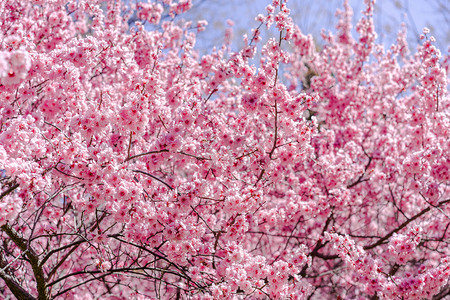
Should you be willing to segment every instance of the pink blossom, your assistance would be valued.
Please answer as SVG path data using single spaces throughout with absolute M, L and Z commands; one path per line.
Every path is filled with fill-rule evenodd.
M 310 298 L 381 299 L 429 299 L 446 291 L 450 271 L 449 228 L 449 139 L 448 54 L 439 50 L 426 30 L 418 47 L 408 47 L 403 28 L 393 46 L 378 45 L 374 22 L 374 0 L 366 0 L 362 17 L 354 26 L 350 4 L 337 13 L 336 33 L 323 31 L 320 48 L 313 37 L 304 33 L 295 25 L 288 1 L 269 1 L 240 47 L 232 44 L 232 21 L 211 49 L 200 49 L 195 40 L 207 22 L 184 20 L 195 2 L 189 0 L 137 2 L 115 1 L 110 2 L 10 0 L 0 15 L 0 35 L 4 36 L 0 57 L 0 229 L 1 235 L 0 298 L 129 299 L 306 299 Z

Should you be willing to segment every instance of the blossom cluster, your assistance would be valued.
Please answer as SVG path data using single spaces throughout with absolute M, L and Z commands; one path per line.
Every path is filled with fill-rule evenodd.
M 17 84 L 27 77 L 28 72 L 31 66 L 31 60 L 30 56 L 28 52 L 24 50 L 14 50 L 10 51 L 0 51 L 0 76 L 1 84 L 6 85 L 12 85 Z M 5 43 L 9 43 L 6 40 Z
M 331 298 L 362 299 L 427 299 L 448 294 L 450 249 L 449 136 L 448 56 L 435 47 L 426 29 L 415 53 L 409 53 L 405 31 L 400 31 L 396 44 L 389 47 L 377 44 L 373 21 L 374 1 L 366 0 L 363 16 L 352 32 L 352 10 L 348 3 L 337 14 L 337 33 L 322 32 L 322 47 L 297 27 L 285 0 L 273 0 L 256 19 L 258 25 L 242 38 L 245 46 L 235 51 L 231 45 L 231 21 L 224 34 L 224 42 L 207 51 L 199 52 L 195 41 L 208 22 L 182 20 L 183 14 L 194 6 L 191 0 L 120 1 L 12 0 L 0 4 L 0 240 L 0 297 L 26 299 L 321 299 Z

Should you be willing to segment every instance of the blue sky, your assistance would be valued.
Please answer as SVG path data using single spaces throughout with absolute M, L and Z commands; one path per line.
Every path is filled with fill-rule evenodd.
M 436 44 L 445 54 L 449 45 L 450 32 L 449 25 L 450 14 L 449 9 L 449 0 L 378 0 L 376 4 L 375 23 L 376 29 L 379 35 L 379 42 L 389 44 L 393 43 L 402 22 L 406 23 L 408 30 L 408 41 L 413 49 L 418 40 L 418 36 L 422 31 L 422 27 L 429 27 L 437 40 Z M 257 26 L 254 17 L 259 13 L 265 13 L 265 6 L 272 1 L 266 0 L 252 0 L 248 1 L 242 0 L 193 0 L 198 5 L 185 18 L 196 20 L 205 19 L 209 22 L 208 29 L 199 35 L 198 47 L 208 48 L 220 44 L 217 40 L 222 38 L 226 25 L 226 20 L 231 18 L 235 23 L 235 32 L 234 45 L 242 45 L 241 38 L 244 33 L 250 33 L 250 28 Z M 318 38 L 321 28 L 334 31 L 334 25 L 336 21 L 334 14 L 337 8 L 342 7 L 343 0 L 317 0 L 313 1 L 303 0 L 289 0 L 288 5 L 292 11 L 292 15 L 297 25 L 306 33 L 310 33 Z M 360 16 L 360 11 L 365 8 L 363 0 L 349 0 L 354 12 L 354 25 Z

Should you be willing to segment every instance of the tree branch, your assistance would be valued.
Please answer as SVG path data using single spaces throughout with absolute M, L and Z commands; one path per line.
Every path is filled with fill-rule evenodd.
M 1 225 L 1 228 L 21 250 L 25 252 L 26 255 L 29 260 L 35 277 L 36 283 L 36 288 L 38 292 L 38 300 L 45 300 L 49 299 L 48 296 L 46 284 L 45 279 L 44 272 L 40 264 L 38 255 L 35 252 L 27 243 L 27 241 L 21 237 L 20 237 L 19 233 L 14 230 L 9 224 Z
M 382 244 L 390 238 L 393 234 L 398 232 L 405 227 L 410 223 L 430 211 L 432 206 L 429 206 L 411 218 L 402 223 L 402 224 L 374 243 L 363 247 L 364 250 L 369 250 L 374 248 Z M 438 207 L 450 202 L 450 199 L 442 201 L 435 207 Z
M 8 264 L 4 261 L 3 256 L 0 256 L 0 267 L 3 269 L 0 269 L 0 278 L 2 278 L 5 282 L 8 287 L 15 297 L 19 300 L 36 300 L 36 298 L 26 291 L 15 278 L 7 274 L 7 270 L 9 266 L 9 264 Z M 24 254 L 23 252 L 22 255 Z

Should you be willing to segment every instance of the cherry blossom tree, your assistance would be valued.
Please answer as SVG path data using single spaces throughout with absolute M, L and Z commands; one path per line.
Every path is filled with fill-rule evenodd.
M 367 0 L 363 17 L 356 25 L 356 35 L 352 30 L 350 5 L 338 12 L 336 33 L 323 32 L 324 48 L 317 50 L 311 35 L 305 35 L 294 25 L 286 1 L 274 0 L 256 19 L 259 25 L 244 37 L 245 47 L 236 52 L 230 49 L 231 26 L 225 33 L 224 43 L 202 55 L 195 48 L 196 35 L 208 24 L 182 21 L 182 14 L 193 6 L 190 0 L 148 2 L 40 0 L 0 1 L 0 230 L 0 295 L 5 299 L 367 299 L 442 299 L 450 295 L 450 249 L 449 134 L 448 55 L 442 55 L 425 28 L 416 52 L 409 53 L 404 30 L 399 33 L 396 45 L 377 45 L 373 21 L 374 0 Z M 261 33 L 269 28 L 277 33 L 272 38 L 261 39 Z

